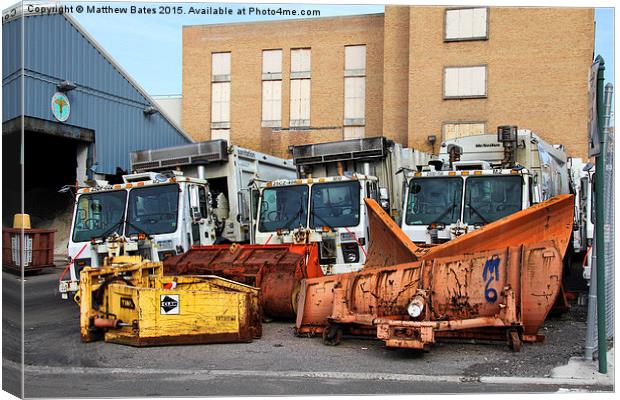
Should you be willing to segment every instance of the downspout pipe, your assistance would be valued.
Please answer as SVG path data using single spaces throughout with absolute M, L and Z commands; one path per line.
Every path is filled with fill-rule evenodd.
M 597 108 L 598 124 L 600 147 L 600 152 L 596 157 L 595 190 L 596 210 L 595 208 L 596 222 L 595 230 L 596 234 L 596 251 L 597 317 L 598 349 L 598 364 L 600 373 L 605 374 L 608 372 L 607 361 L 606 324 L 605 261 L 605 243 L 604 220 L 604 198 L 605 176 L 605 141 L 606 137 L 605 133 L 604 80 L 605 63 L 603 57 L 598 55 L 596 59 L 599 63 L 599 67 L 597 77 Z

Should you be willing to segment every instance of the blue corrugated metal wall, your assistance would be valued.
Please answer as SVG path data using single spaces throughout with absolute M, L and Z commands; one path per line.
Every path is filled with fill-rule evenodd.
M 71 114 L 66 124 L 94 130 L 95 136 L 97 172 L 114 174 L 117 166 L 129 169 L 129 151 L 158 148 L 188 143 L 188 139 L 173 125 L 160 114 L 144 115 L 143 109 L 152 104 L 62 15 L 45 16 L 30 16 L 25 18 L 25 53 L 24 64 L 25 72 L 24 93 L 26 101 L 24 115 L 56 122 L 51 112 L 51 98 L 59 82 L 66 80 L 74 82 L 78 87 L 67 93 L 71 106 Z M 3 25 L 3 123 L 20 115 L 18 98 L 20 89 L 19 69 L 20 61 L 19 39 L 21 20 L 17 19 Z

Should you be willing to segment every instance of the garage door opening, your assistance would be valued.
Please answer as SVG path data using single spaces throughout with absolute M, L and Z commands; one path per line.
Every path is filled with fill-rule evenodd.
M 30 215 L 32 228 L 49 229 L 56 229 L 55 253 L 66 254 L 66 245 L 71 222 L 74 200 L 70 193 L 58 193 L 64 185 L 76 185 L 80 156 L 90 143 L 61 137 L 26 131 L 24 151 L 24 212 Z M 21 193 L 20 134 L 16 133 L 3 136 L 3 226 L 10 227 L 13 223 L 13 216 L 20 212 Z

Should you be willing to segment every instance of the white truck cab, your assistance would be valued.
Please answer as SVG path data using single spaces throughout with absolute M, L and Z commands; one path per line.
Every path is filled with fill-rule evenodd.
M 104 259 L 121 240 L 124 244 L 124 251 L 133 254 L 140 255 L 152 261 L 161 261 L 170 256 L 184 252 L 192 245 L 212 245 L 216 239 L 215 223 L 209 205 L 209 193 L 207 181 L 203 179 L 188 177 L 179 172 L 175 171 L 166 175 L 154 172 L 125 175 L 122 184 L 110 185 L 104 182 L 92 187 L 78 189 L 67 253 L 71 256 L 70 268 L 70 281 L 60 281 L 59 290 L 66 299 L 66 294 L 77 290 L 80 270 L 86 266 L 102 267 Z
M 530 130 L 519 129 L 515 126 L 499 126 L 497 135 L 491 134 L 468 136 L 442 142 L 439 156 L 417 171 L 408 173 L 404 199 L 401 227 L 411 240 L 418 243 L 434 244 L 444 242 L 557 195 L 572 192 L 569 161 L 562 146 L 548 144 Z
M 379 201 L 379 189 L 377 177 L 354 173 L 342 176 L 277 180 L 260 184 L 256 219 L 254 223 L 255 229 L 254 244 L 302 243 L 319 243 L 319 258 L 324 274 L 335 274 L 358 271 L 365 264 L 368 241 L 368 219 L 364 199 L 369 197 Z

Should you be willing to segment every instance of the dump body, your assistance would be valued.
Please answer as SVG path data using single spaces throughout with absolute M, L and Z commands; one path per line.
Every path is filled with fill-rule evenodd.
M 392 217 L 399 221 L 402 215 L 403 193 L 405 178 L 404 170 L 415 170 L 417 165 L 426 165 L 430 158 L 430 154 L 414 149 L 405 147 L 383 136 L 291 146 L 291 153 L 300 178 L 312 176 L 314 178 L 336 176 L 340 175 L 344 172 L 357 173 L 376 177 L 382 190 L 382 204 Z
M 562 274 L 562 261 L 570 235 L 572 219 L 572 196 L 563 196 L 540 204 L 533 209 L 525 210 L 447 243 L 428 248 L 421 248 L 406 240 L 404 234 L 376 203 L 367 201 L 371 216 L 371 238 L 380 237 L 379 241 L 371 241 L 370 265 L 357 273 L 304 280 L 300 294 L 296 327 L 299 333 L 326 331 L 328 341 L 338 336 L 333 330 L 342 326 L 371 328 L 389 346 L 423 348 L 434 342 L 436 336 L 455 336 L 497 338 L 497 335 L 489 335 L 489 330 L 499 331 L 502 339 L 510 329 L 513 342 L 538 339 L 537 333 L 559 294 Z M 413 317 L 408 308 L 414 306 L 423 311 Z
M 296 315 L 297 297 L 302 279 L 323 276 L 318 260 L 318 249 L 316 244 L 289 244 L 287 245 L 229 245 L 197 246 L 190 249 L 187 253 L 166 259 L 164 263 L 165 274 L 170 276 L 204 274 L 219 276 L 249 285 L 261 288 L 264 314 L 274 318 L 291 318 Z
M 249 242 L 251 229 L 250 222 L 250 186 L 253 180 L 268 181 L 279 179 L 293 179 L 297 176 L 292 160 L 287 160 L 234 145 L 229 146 L 227 140 L 214 140 L 160 149 L 136 151 L 131 153 L 131 169 L 138 172 L 151 171 L 163 171 L 179 168 L 188 176 L 198 177 L 209 181 L 210 201 L 213 205 L 214 218 L 217 223 L 217 237 L 233 242 Z
M 138 262 L 101 268 L 86 267 L 82 272 L 80 283 L 80 320 L 82 341 L 87 342 L 103 338 L 105 341 L 138 346 L 232 342 L 248 342 L 261 336 L 262 330 L 261 323 L 260 290 L 215 276 L 193 276 L 171 277 L 162 276 L 162 263 Z

